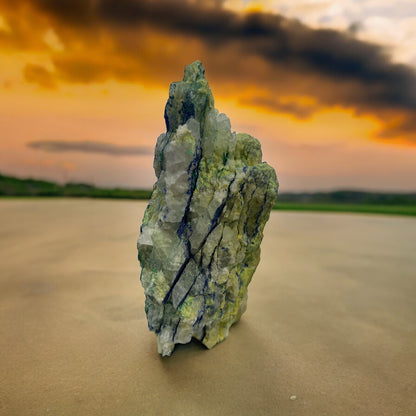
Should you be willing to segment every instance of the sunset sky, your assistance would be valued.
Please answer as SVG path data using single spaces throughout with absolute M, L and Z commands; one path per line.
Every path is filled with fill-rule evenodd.
M 154 181 L 152 153 L 157 136 L 165 130 L 163 112 L 170 82 L 182 80 L 184 66 L 198 59 L 202 60 L 219 111 L 227 113 L 234 131 L 250 133 L 261 141 L 264 159 L 276 169 L 282 191 L 319 190 L 346 188 L 401 191 L 416 189 L 416 0 L 304 0 L 258 1 L 228 0 L 0 0 L 0 172 L 17 176 L 92 183 L 97 185 L 150 188 Z

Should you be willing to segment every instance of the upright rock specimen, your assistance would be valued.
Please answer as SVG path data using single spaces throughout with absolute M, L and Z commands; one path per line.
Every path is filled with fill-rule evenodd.
M 141 280 L 146 296 L 145 307 L 149 328 L 157 334 L 158 352 L 164 356 L 171 355 L 176 343 L 188 343 L 194 337 L 210 348 L 226 338 L 231 325 L 239 320 L 246 309 L 248 285 L 259 262 L 260 248 L 264 227 L 277 196 L 278 185 L 274 169 L 262 160 L 261 146 L 258 140 L 247 134 L 232 133 L 229 118 L 214 108 L 214 100 L 201 62 L 197 61 L 185 67 L 183 82 L 171 83 L 165 113 L 167 132 L 159 136 L 155 149 L 154 168 L 157 178 L 150 201 L 144 215 L 138 246 L 139 258 L 142 267 Z

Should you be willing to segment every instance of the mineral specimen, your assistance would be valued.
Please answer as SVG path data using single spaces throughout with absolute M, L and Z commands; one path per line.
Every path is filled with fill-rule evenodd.
M 149 328 L 157 334 L 158 352 L 164 356 L 171 355 L 176 343 L 189 343 L 194 336 L 209 349 L 226 338 L 231 325 L 239 320 L 246 309 L 248 285 L 259 262 L 260 248 L 264 227 L 277 196 L 278 185 L 274 169 L 262 160 L 261 146 L 258 140 L 249 135 L 232 133 L 229 118 L 214 108 L 214 99 L 205 76 L 205 70 L 201 62 L 197 61 L 185 67 L 183 82 L 171 83 L 165 111 L 166 132 L 157 139 L 154 160 L 154 168 L 157 178 L 150 201 L 145 212 L 138 242 L 138 256 L 142 267 L 141 280 L 146 295 L 145 306 Z

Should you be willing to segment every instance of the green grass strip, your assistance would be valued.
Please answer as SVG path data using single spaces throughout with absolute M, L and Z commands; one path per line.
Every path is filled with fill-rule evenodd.
M 279 202 L 274 207 L 275 210 L 306 211 L 331 212 L 346 212 L 361 213 L 378 214 L 397 215 L 416 216 L 416 206 L 377 205 L 335 204 L 298 203 Z

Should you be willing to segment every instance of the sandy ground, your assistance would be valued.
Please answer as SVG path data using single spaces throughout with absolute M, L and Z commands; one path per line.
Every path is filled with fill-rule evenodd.
M 177 348 L 172 357 L 163 359 L 157 354 L 155 336 L 148 331 L 143 308 L 144 301 L 136 258 L 136 240 L 145 203 L 134 201 L 60 200 L 11 200 L 0 200 L 0 411 L 1 415 L 279 415 L 381 416 L 416 415 L 416 220 L 411 218 L 337 214 L 273 212 L 263 242 L 261 263 L 250 286 L 248 309 L 240 322 L 233 327 L 227 340 L 210 351 L 195 343 Z

